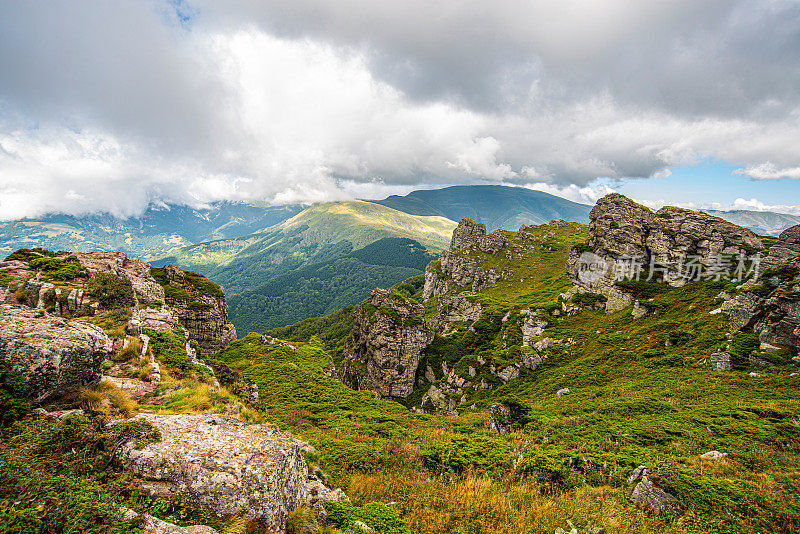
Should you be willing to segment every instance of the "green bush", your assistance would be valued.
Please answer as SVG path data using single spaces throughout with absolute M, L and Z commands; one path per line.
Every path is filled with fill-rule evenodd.
M 90 292 L 98 301 L 101 307 L 107 309 L 113 309 L 129 307 L 134 305 L 134 293 L 131 282 L 129 279 L 115 275 L 111 273 L 101 273 L 92 279 L 90 286 Z
M 26 399 L 26 394 L 27 386 L 24 377 L 18 372 L 14 371 L 6 361 L 0 359 L 0 427 L 4 427 L 22 418 L 32 408 Z
M 345 529 L 356 521 L 360 521 L 381 534 L 413 534 L 400 519 L 399 514 L 392 506 L 380 503 L 370 503 L 363 506 L 356 506 L 349 502 L 336 503 L 327 500 L 324 504 L 330 522 L 340 529 Z
M 490 436 L 480 435 L 472 435 L 470 436 L 458 436 L 447 442 L 434 442 L 430 444 L 422 451 L 421 455 L 426 466 L 434 471 L 451 471 L 459 473 L 471 468 L 488 471 L 492 471 L 510 466 L 510 444 L 502 439 Z

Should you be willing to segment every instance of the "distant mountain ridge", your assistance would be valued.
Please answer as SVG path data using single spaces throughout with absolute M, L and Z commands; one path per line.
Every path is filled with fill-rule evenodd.
M 295 215 L 305 208 L 300 205 L 273 206 L 263 203 L 219 202 L 208 208 L 195 209 L 187 206 L 150 207 L 139 217 L 121 218 L 106 214 L 95 214 L 80 216 L 53 214 L 34 219 L 26 219 L 0 223 L 0 253 L 8 254 L 20 248 L 40 247 L 51 250 L 68 250 L 85 252 L 104 250 L 114 250 L 124 252 L 133 258 L 151 260 L 164 256 L 174 249 L 179 247 L 216 239 L 238 237 L 279 223 Z
M 489 233 L 500 228 L 514 231 L 523 225 L 532 225 L 545 224 L 554 219 L 562 219 L 573 222 L 588 223 L 592 206 L 581 204 L 547 193 L 524 188 L 496 185 L 478 185 L 476 186 L 454 186 L 441 189 L 423 190 L 414 191 L 405 196 L 393 195 L 385 199 L 371 201 L 409 214 L 427 216 L 439 216 L 458 221 L 466 217 L 485 224 Z
M 701 211 L 728 221 L 734 224 L 747 228 L 760 235 L 766 235 L 777 236 L 784 230 L 795 225 L 800 224 L 800 216 L 774 212 L 768 212 L 749 210 L 732 210 L 728 211 L 718 210 L 701 210 Z

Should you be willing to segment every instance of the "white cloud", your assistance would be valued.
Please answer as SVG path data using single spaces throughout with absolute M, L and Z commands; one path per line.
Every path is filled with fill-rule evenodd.
M 392 3 L 312 0 L 279 0 L 265 3 L 188 1 L 191 20 L 179 20 L 174 3 L 163 0 L 125 0 L 102 4 L 85 0 L 45 2 L 0 3 L 0 217 L 14 218 L 56 211 L 75 213 L 103 210 L 120 215 L 138 214 L 148 203 L 202 204 L 216 200 L 259 199 L 300 202 L 405 193 L 414 188 L 475 182 L 526 185 L 590 204 L 611 189 L 595 185 L 596 177 L 662 179 L 673 165 L 689 165 L 709 157 L 744 165 L 743 174 L 758 179 L 800 178 L 797 142 L 800 137 L 800 51 L 793 36 L 800 30 L 800 8 L 789 3 L 653 1 L 616 0 L 599 4 L 501 1 Z
M 745 168 L 736 170 L 735 174 L 746 176 L 759 180 L 799 179 L 800 179 L 800 166 L 792 167 L 779 168 L 771 162 L 766 162 L 758 165 L 749 165 Z
M 768 205 L 754 198 L 747 200 L 743 198 L 737 198 L 729 209 L 738 210 L 745 210 L 782 213 L 794 215 L 800 215 L 800 206 L 784 205 Z

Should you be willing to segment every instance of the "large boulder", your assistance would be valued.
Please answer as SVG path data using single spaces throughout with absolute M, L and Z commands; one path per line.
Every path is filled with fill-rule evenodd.
M 730 317 L 731 330 L 735 332 L 750 329 L 758 333 L 761 343 L 773 348 L 784 348 L 796 353 L 800 347 L 800 224 L 783 231 L 777 241 L 771 248 L 768 255 L 762 262 L 760 279 L 745 282 L 742 292 L 734 299 L 725 303 L 722 308 Z
M 433 341 L 434 333 L 424 321 L 424 307 L 387 290 L 375 288 L 366 304 L 355 308 L 351 341 L 346 342 L 343 381 L 355 389 L 371 391 L 380 397 L 405 398 L 412 393 L 417 369 L 428 345 Z
M 761 239 L 751 231 L 704 213 L 676 207 L 666 207 L 654 212 L 622 195 L 614 193 L 600 199 L 591 212 L 588 238 L 584 245 L 573 248 L 567 263 L 567 273 L 575 286 L 570 295 L 581 292 L 590 292 L 606 296 L 606 312 L 613 313 L 633 304 L 634 298 L 614 284 L 620 278 L 636 278 L 642 273 L 646 278 L 651 265 L 655 266 L 654 273 L 657 280 L 676 286 L 684 285 L 696 275 L 696 270 L 684 268 L 685 259 L 696 259 L 697 268 L 707 272 L 725 257 L 749 256 L 752 252 L 763 247 Z
M 322 489 L 322 499 L 342 500 L 346 498 L 341 491 L 332 492 L 311 478 L 298 441 L 288 434 L 268 425 L 252 425 L 217 415 L 165 415 L 141 414 L 136 417 L 148 422 L 160 432 L 160 441 L 140 446 L 134 441 L 123 444 L 114 454 L 113 461 L 140 479 L 143 487 L 157 497 L 177 497 L 208 513 L 223 517 L 258 518 L 270 531 L 283 532 L 289 512 L 312 501 L 312 494 L 319 495 Z
M 27 395 L 33 403 L 42 403 L 57 398 L 82 386 L 98 382 L 101 377 L 101 366 L 111 349 L 110 339 L 95 325 L 53 317 L 29 308 L 3 304 L 0 308 L 0 357 L 9 362 L 12 368 L 23 375 L 27 383 Z
M 679 516 L 683 511 L 676 497 L 662 488 L 658 484 L 660 477 L 658 473 L 652 473 L 649 467 L 643 466 L 639 466 L 634 471 L 628 482 L 630 484 L 636 484 L 630 497 L 630 501 L 640 507 L 655 515 L 663 515 L 673 517 Z

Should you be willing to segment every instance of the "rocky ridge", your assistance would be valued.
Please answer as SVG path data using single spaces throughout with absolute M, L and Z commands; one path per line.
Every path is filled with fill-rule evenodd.
M 591 212 L 588 238 L 584 245 L 573 248 L 567 264 L 567 273 L 574 285 L 567 297 L 580 293 L 592 293 L 602 295 L 605 299 L 604 307 L 608 313 L 614 313 L 634 304 L 635 298 L 614 284 L 618 278 L 635 278 L 637 266 L 630 264 L 628 272 L 618 273 L 616 268 L 618 260 L 626 261 L 634 257 L 646 278 L 652 264 L 657 279 L 674 286 L 685 285 L 689 271 L 681 271 L 681 264 L 688 258 L 696 257 L 699 269 L 712 270 L 723 255 L 731 257 L 748 256 L 764 248 L 762 240 L 751 231 L 704 213 L 677 207 L 668 206 L 654 212 L 622 195 L 613 193 L 600 199 Z
M 122 252 L 88 252 L 75 254 L 61 253 L 53 255 L 52 259 L 64 262 L 75 262 L 79 269 L 71 279 L 56 279 L 46 270 L 18 260 L 2 263 L 0 270 L 15 281 L 17 292 L 12 292 L 6 288 L 0 295 L 1 301 L 17 305 L 21 301 L 28 306 L 58 316 L 93 316 L 103 308 L 92 291 L 93 281 L 103 274 L 113 275 L 129 282 L 133 292 L 131 306 L 133 314 L 128 330 L 137 336 L 144 328 L 166 331 L 182 330 L 188 338 L 195 339 L 203 350 L 213 352 L 220 350 L 236 339 L 235 327 L 228 321 L 225 297 L 216 284 L 194 273 L 185 272 L 170 264 L 162 269 L 153 269 L 145 262 L 130 259 Z M 30 258 L 35 259 L 42 255 L 31 251 Z M 154 272 L 161 278 L 157 281 Z
M 343 366 L 343 381 L 355 389 L 370 390 L 378 397 L 397 398 L 407 398 L 412 392 L 418 367 L 427 347 L 433 339 L 434 334 L 424 321 L 424 307 L 399 295 L 380 289 L 375 289 L 366 303 L 355 309 L 352 337 L 345 346 L 345 360 Z
M 769 253 L 762 263 L 760 278 L 745 282 L 739 295 L 725 303 L 721 309 L 729 314 L 732 332 L 751 330 L 758 333 L 762 351 L 773 352 L 780 350 L 789 351 L 792 355 L 796 355 L 800 346 L 800 224 L 783 231 L 777 241 L 770 249 Z

